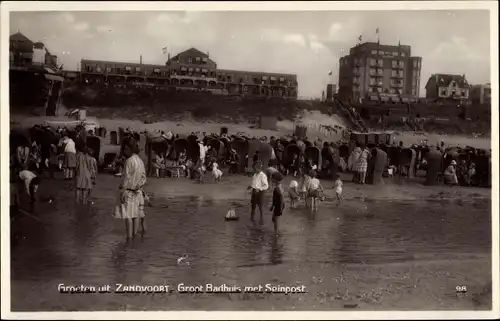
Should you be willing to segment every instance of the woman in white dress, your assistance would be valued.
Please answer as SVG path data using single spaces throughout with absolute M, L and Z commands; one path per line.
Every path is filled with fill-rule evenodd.
M 123 142 L 124 148 L 123 153 L 126 158 L 124 166 L 121 185 L 115 210 L 115 218 L 124 219 L 126 224 L 127 239 L 134 237 L 139 232 L 139 220 L 140 222 L 143 234 L 145 231 L 145 220 L 144 208 L 145 194 L 142 188 L 146 182 L 146 173 L 145 166 L 142 160 L 137 154 L 139 150 L 136 140 L 131 137 Z

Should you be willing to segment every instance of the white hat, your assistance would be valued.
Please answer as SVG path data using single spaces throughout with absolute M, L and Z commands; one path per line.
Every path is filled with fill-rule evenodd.
M 454 160 L 452 160 L 451 163 L 451 165 L 457 165 L 456 161 Z

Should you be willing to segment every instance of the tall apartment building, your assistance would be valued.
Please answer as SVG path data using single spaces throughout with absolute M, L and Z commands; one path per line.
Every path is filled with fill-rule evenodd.
M 297 99 L 298 89 L 297 76 L 292 74 L 260 72 L 218 69 L 216 64 L 207 53 L 191 48 L 168 59 L 165 65 L 151 65 L 147 64 L 89 60 L 82 59 L 81 64 L 81 74 L 87 81 L 94 82 L 117 83 L 142 83 L 157 86 L 173 86 L 185 89 L 201 89 L 213 91 L 217 90 L 230 94 L 237 94 L 245 96 L 278 97 Z
M 405 45 L 383 45 L 373 42 L 367 42 L 358 45 L 350 49 L 349 55 L 340 58 L 339 65 L 339 80 L 338 95 L 340 99 L 357 101 L 366 99 L 388 101 L 413 100 L 419 98 L 420 76 L 422 57 L 411 57 L 411 46 Z

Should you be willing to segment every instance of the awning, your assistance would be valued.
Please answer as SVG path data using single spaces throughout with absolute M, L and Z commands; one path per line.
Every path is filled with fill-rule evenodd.
M 46 79 L 54 81 L 58 81 L 63 82 L 64 80 L 64 78 L 60 76 L 50 74 L 46 74 L 44 75 Z

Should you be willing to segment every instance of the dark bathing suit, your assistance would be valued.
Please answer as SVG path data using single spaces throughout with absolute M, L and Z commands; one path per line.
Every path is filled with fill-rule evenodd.
M 278 187 L 275 187 L 273 193 L 273 199 L 272 203 L 273 207 L 273 215 L 276 216 L 281 216 L 283 212 L 282 210 L 283 206 L 282 199 L 283 199 L 282 194 Z

